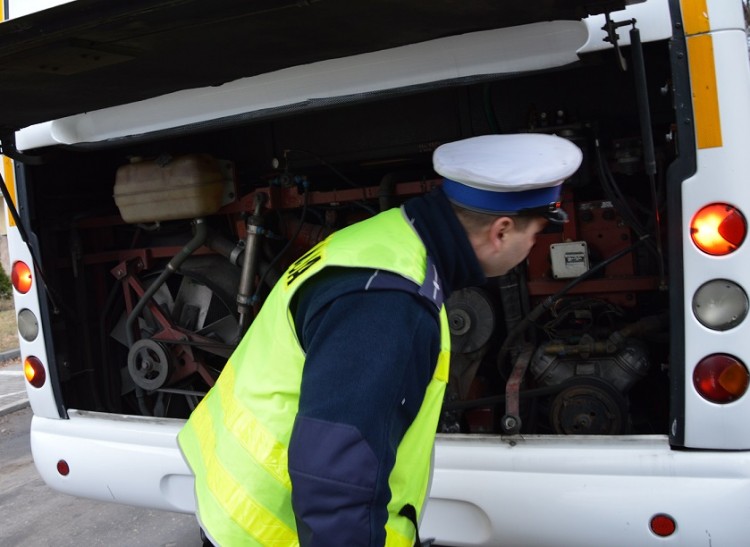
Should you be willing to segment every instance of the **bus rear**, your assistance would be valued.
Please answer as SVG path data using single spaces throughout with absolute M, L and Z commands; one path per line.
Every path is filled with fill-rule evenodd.
M 431 152 L 444 142 L 491 133 L 540 132 L 567 137 L 584 151 L 583 167 L 563 186 L 563 206 L 571 222 L 545 229 L 525 264 L 485 285 L 456 292 L 447 303 L 452 341 L 451 377 L 436 442 L 434 479 L 420 534 L 444 545 L 739 545 L 750 532 L 744 513 L 750 499 L 750 419 L 748 321 L 747 152 L 750 148 L 750 75 L 747 32 L 748 2 L 715 0 L 436 2 L 384 0 L 246 3 L 235 0 L 109 2 L 94 0 L 32 4 L 9 0 L 9 20 L 0 25 L 0 68 L 12 84 L 0 89 L 2 149 L 14 296 L 33 419 L 31 439 L 36 468 L 51 487 L 73 495 L 179 512 L 194 512 L 192 477 L 177 448 L 176 433 L 208 390 L 284 268 L 328 234 L 442 184 L 432 169 Z

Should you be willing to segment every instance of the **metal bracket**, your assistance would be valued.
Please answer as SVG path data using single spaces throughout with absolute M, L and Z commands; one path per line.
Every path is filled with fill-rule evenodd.
M 605 41 L 613 44 L 617 58 L 618 66 L 623 72 L 627 71 L 627 63 L 621 52 L 619 44 L 619 34 L 617 34 L 616 29 L 628 25 L 635 25 L 636 20 L 634 19 L 618 22 L 614 22 L 611 20 L 609 12 L 605 12 L 605 25 L 600 28 L 608 33 L 604 40 Z

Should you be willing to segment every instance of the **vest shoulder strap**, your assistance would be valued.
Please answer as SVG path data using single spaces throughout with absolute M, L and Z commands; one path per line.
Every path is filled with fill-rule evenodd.
M 441 280 L 439 279 L 436 267 L 432 260 L 428 255 L 425 279 L 421 286 L 414 282 L 402 276 L 392 272 L 381 270 L 375 270 L 365 286 L 365 291 L 384 290 L 402 290 L 416 295 L 428 301 L 439 311 L 442 307 L 444 301 L 444 297 Z

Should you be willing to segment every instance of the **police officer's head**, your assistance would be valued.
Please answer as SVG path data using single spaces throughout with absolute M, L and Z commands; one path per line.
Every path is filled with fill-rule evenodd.
M 436 149 L 433 156 L 433 165 L 436 172 L 444 177 L 443 191 L 454 206 L 457 216 L 463 225 L 486 275 L 491 276 L 503 274 L 525 259 L 534 243 L 536 234 L 549 222 L 561 223 L 567 220 L 566 214 L 560 207 L 560 192 L 562 183 L 578 169 L 582 160 L 582 151 L 568 140 L 548 134 L 513 134 L 480 136 L 445 144 Z

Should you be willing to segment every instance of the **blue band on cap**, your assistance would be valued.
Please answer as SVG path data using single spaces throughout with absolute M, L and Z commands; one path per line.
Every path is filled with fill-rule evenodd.
M 561 185 L 514 192 L 503 192 L 477 189 L 446 178 L 443 183 L 443 190 L 450 200 L 460 205 L 464 205 L 468 208 L 490 213 L 511 213 L 519 210 L 546 206 L 559 200 Z

